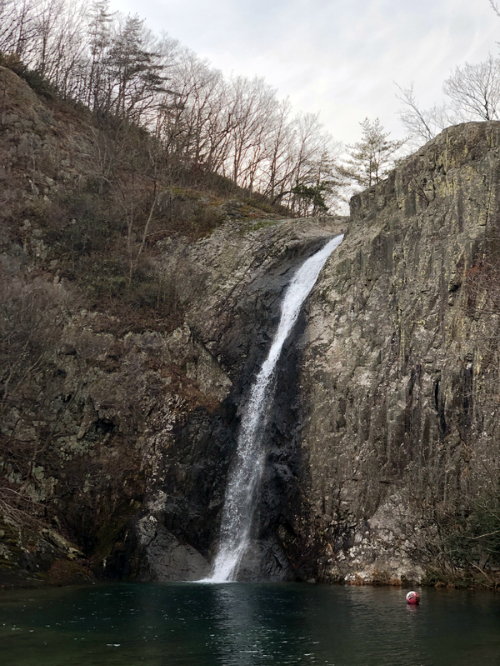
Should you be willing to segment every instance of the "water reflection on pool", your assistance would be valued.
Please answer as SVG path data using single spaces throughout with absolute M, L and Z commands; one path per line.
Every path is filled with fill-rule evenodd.
M 500 594 L 449 590 L 421 590 L 421 607 L 412 608 L 405 605 L 405 590 L 385 588 L 362 588 L 303 585 L 245 584 L 206 585 L 200 584 L 117 584 L 88 587 L 0 592 L 0 664 L 7 666 L 135 666 L 228 666 L 317 664 L 343 666 L 500 666 Z

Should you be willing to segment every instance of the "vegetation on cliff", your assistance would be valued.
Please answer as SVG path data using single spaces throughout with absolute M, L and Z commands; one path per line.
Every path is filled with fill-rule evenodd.
M 0 50 L 5 54 L 4 63 L 10 64 L 41 92 L 84 105 L 97 116 L 99 128 L 110 134 L 107 147 L 101 146 L 95 176 L 105 182 L 118 156 L 109 152 L 109 140 L 118 141 L 118 154 L 123 152 L 123 133 L 127 134 L 131 124 L 145 129 L 161 146 L 161 155 L 155 155 L 155 174 L 161 173 L 171 186 L 186 174 L 218 174 L 251 193 L 257 192 L 301 215 L 335 205 L 338 201 L 336 162 L 338 147 L 313 114 L 293 115 L 289 102 L 279 100 L 275 91 L 261 79 L 232 78 L 228 79 L 170 37 L 157 38 L 136 15 L 124 17 L 110 12 L 108 0 L 96 0 L 89 7 L 86 2 L 68 3 L 64 0 L 30 0 L 19 4 L 11 0 L 0 2 Z

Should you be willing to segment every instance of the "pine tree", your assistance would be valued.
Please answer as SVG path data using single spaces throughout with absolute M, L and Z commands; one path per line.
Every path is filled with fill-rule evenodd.
M 390 133 L 385 132 L 378 118 L 372 121 L 367 118 L 360 124 L 363 130 L 361 141 L 347 147 L 349 156 L 341 170 L 342 175 L 354 181 L 363 188 L 369 187 L 381 181 L 394 165 L 395 155 L 406 141 L 388 140 Z
M 100 111 L 105 104 L 106 93 L 105 72 L 105 65 L 106 55 L 111 43 L 111 32 L 114 15 L 109 11 L 109 0 L 94 0 L 89 11 L 88 34 L 90 56 L 87 104 L 96 111 Z
M 165 92 L 164 85 L 165 79 L 162 75 L 165 66 L 161 63 L 161 56 L 149 47 L 155 41 L 151 34 L 144 26 L 144 21 L 135 16 L 127 16 L 124 23 L 113 38 L 107 57 L 107 63 L 113 84 L 114 97 L 112 110 L 115 115 L 123 118 L 134 119 L 151 106 L 157 93 Z

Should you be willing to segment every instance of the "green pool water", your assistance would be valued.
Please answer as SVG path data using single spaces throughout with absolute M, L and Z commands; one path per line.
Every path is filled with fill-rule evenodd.
M 235 584 L 215 585 L 187 584 L 122 584 L 85 587 L 0 592 L 0 666 L 216 666 L 312 664 L 345 666 L 500 666 L 500 594 L 449 590 L 420 590 L 422 604 L 416 609 L 405 605 L 405 589 L 334 587 L 309 585 Z

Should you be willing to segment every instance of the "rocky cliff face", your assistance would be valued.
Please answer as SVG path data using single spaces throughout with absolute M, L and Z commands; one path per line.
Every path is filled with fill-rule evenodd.
M 494 267 L 498 250 L 498 191 L 500 125 L 493 122 L 452 127 L 407 160 L 383 183 L 353 198 L 346 237 L 323 271 L 280 364 L 275 405 L 267 433 L 268 461 L 258 507 L 255 542 L 246 564 L 246 575 L 283 579 L 393 583 L 468 579 L 467 570 L 477 569 L 486 581 L 497 574 L 496 556 L 480 545 L 482 520 L 497 511 L 499 456 L 497 425 L 498 399 L 497 315 L 494 307 L 500 287 Z M 193 446 L 191 464 L 214 459 L 223 478 L 234 447 L 238 408 L 275 326 L 277 293 L 272 287 L 276 274 L 267 266 L 259 278 L 246 281 L 231 270 L 216 280 L 191 312 L 200 338 L 229 373 L 233 384 L 226 403 L 229 427 L 223 436 L 209 427 L 191 431 L 184 446 Z M 202 539 L 195 529 L 188 541 L 210 556 L 224 484 L 218 487 L 214 477 L 205 490 L 212 512 Z M 200 442 L 225 443 L 215 457 Z M 167 489 L 166 496 L 180 494 L 186 503 L 180 482 Z M 207 515 L 200 502 L 194 512 L 202 525 Z M 214 269 L 219 264 L 211 251 L 203 259 Z M 194 481 L 190 497 L 197 496 L 200 481 Z M 208 330 L 197 326 L 195 320 L 210 322 Z M 236 290 L 240 304 L 226 298 Z
M 255 211 L 236 202 L 221 205 L 228 222 L 209 236 L 195 242 L 176 234 L 159 233 L 151 260 L 156 284 L 175 293 L 177 327 L 135 331 L 121 314 L 90 306 L 77 281 L 64 278 L 65 234 L 74 237 L 73 250 L 84 252 L 96 217 L 89 208 L 95 193 L 95 143 L 99 138 L 96 128 L 69 106 L 48 105 L 11 71 L 0 67 L 0 85 L 3 90 L 0 140 L 2 196 L 0 246 L 1 292 L 0 471 L 0 574 L 4 583 L 22 576 L 37 580 L 46 575 L 52 580 L 87 579 L 91 569 L 97 576 L 138 576 L 144 579 L 187 578 L 200 576 L 217 537 L 217 520 L 238 422 L 238 405 L 276 323 L 281 292 L 297 262 L 315 250 L 339 225 L 322 221 L 256 219 Z M 113 272 L 108 287 L 116 289 Z
M 220 390 L 210 409 L 199 406 L 187 415 L 182 425 L 164 440 L 155 460 L 155 471 L 149 480 L 144 512 L 128 534 L 125 550 L 133 553 L 130 571 L 148 579 L 194 579 L 206 574 L 217 543 L 220 512 L 223 502 L 228 470 L 235 450 L 241 408 L 255 374 L 267 351 L 278 320 L 281 296 L 298 264 L 320 247 L 343 226 L 338 222 L 293 220 L 277 223 L 261 223 L 251 230 L 234 222 L 224 226 L 209 238 L 194 246 L 167 248 L 165 256 L 166 271 L 178 265 L 180 255 L 190 274 L 178 277 L 181 300 L 189 304 L 183 333 L 195 340 L 212 365 L 185 363 L 186 378 L 201 387 L 213 381 L 214 373 L 221 373 Z M 271 507 L 265 506 L 255 549 L 247 564 L 247 577 L 276 579 L 295 578 L 276 532 L 289 492 L 280 493 L 276 488 L 271 494 Z M 157 544 L 165 538 L 165 530 L 175 541 L 175 553 L 187 544 L 197 552 L 192 558 L 184 550 L 182 567 L 170 566 L 173 549 L 158 548 Z M 297 464 L 296 441 L 282 450 L 283 470 Z M 288 411 L 293 390 L 287 389 L 282 401 Z M 274 417 L 272 427 L 284 428 L 287 420 Z M 108 567 L 120 566 L 111 557 Z M 157 528 L 149 537 L 152 522 Z
M 88 307 L 75 284 L 60 278 L 57 260 L 52 260 L 50 226 L 39 223 L 61 190 L 86 180 L 88 127 L 51 111 L 9 71 L 0 70 L 10 107 L 3 112 L 0 150 L 5 158 L 0 177 L 5 185 L 0 258 L 4 270 L 2 336 L 13 311 L 17 328 L 2 339 L 6 346 L 28 344 L 37 365 L 25 367 L 30 379 L 14 401 L 4 379 L 1 388 L 0 572 L 4 581 L 21 575 L 37 579 L 44 570 L 57 580 L 73 576 L 130 576 L 148 580 L 192 580 L 206 574 L 216 545 L 227 474 L 233 457 L 242 405 L 277 326 L 282 293 L 298 265 L 332 236 L 346 230 L 345 240 L 328 262 L 280 359 L 276 397 L 267 431 L 268 460 L 258 503 L 253 546 L 243 566 L 246 578 L 367 582 L 423 581 L 446 574 L 457 579 L 468 566 L 494 577 L 495 563 L 481 537 L 498 511 L 498 306 L 500 302 L 498 189 L 500 182 L 500 123 L 479 123 L 450 128 L 402 164 L 386 181 L 352 199 L 350 220 L 246 219 L 233 211 L 223 226 L 198 241 L 165 234 L 156 239 L 152 264 L 158 284 L 168 284 L 176 296 L 178 324 L 171 330 L 129 330 L 119 314 Z M 6 366 L 13 375 L 23 377 L 22 353 L 18 365 Z M 467 534 L 467 549 L 456 535 Z
M 401 165 L 386 181 L 352 199 L 349 233 L 324 270 L 309 303 L 300 369 L 300 445 L 307 459 L 300 482 L 310 510 L 306 529 L 299 525 L 297 531 L 321 544 L 319 575 L 326 580 L 421 580 L 434 568 L 450 566 L 454 547 L 448 536 L 480 499 L 483 505 L 498 495 L 499 459 L 497 313 L 483 305 L 499 285 L 494 279 L 486 280 L 487 264 L 498 262 L 500 124 L 476 123 L 450 128 Z M 486 554 L 478 566 L 493 566 Z
M 148 580 L 187 579 L 202 576 L 217 538 L 219 513 L 239 419 L 238 406 L 276 326 L 281 294 L 296 266 L 339 228 L 333 221 L 248 219 L 232 204 L 225 224 L 209 236 L 194 242 L 177 234 L 156 240 L 154 266 L 158 284 L 168 284 L 176 296 L 179 324 L 174 330 L 128 331 L 126 321 L 102 308 L 89 308 L 77 282 L 62 278 L 60 258 L 55 258 L 51 216 L 58 214 L 57 201 L 93 187 L 89 156 L 93 131 L 74 113 L 50 110 L 14 73 L 0 67 L 0 83 L 5 90 L 0 152 L 4 156 L 0 243 L 2 311 L 1 333 L 0 572 L 3 581 L 16 580 L 19 575 L 36 580 L 43 574 L 53 580 L 88 579 L 91 569 L 97 576 L 133 576 Z M 79 220 L 63 220 L 68 234 Z

